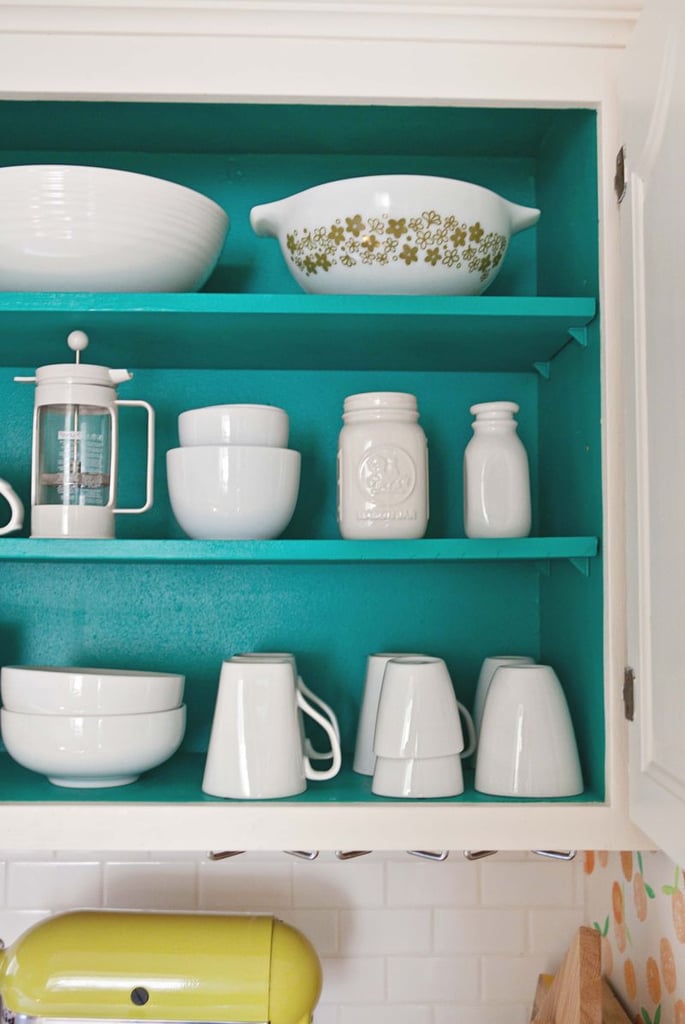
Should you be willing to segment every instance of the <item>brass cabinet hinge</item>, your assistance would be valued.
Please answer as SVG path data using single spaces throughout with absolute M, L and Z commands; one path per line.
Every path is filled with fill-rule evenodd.
M 617 153 L 616 158 L 614 182 L 614 188 L 618 204 L 621 203 L 625 195 L 627 187 L 626 174 L 626 155 L 625 146 L 621 146 Z
M 624 670 L 623 695 L 624 710 L 625 718 L 631 722 L 634 720 L 634 712 L 635 708 L 634 701 L 634 691 L 635 677 L 633 669 L 627 666 Z

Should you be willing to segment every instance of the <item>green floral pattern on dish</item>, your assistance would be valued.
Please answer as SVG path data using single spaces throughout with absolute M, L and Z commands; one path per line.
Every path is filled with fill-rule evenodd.
M 332 224 L 311 229 L 294 230 L 286 235 L 286 244 L 292 263 L 307 276 L 330 270 L 333 266 L 382 265 L 400 262 L 409 267 L 415 264 L 427 264 L 431 267 L 445 266 L 477 274 L 483 282 L 501 261 L 507 246 L 507 236 L 493 232 L 486 232 L 479 221 L 469 225 L 452 214 L 444 216 L 431 209 L 415 217 L 390 217 L 386 214 L 365 219 L 359 214 L 339 218 Z

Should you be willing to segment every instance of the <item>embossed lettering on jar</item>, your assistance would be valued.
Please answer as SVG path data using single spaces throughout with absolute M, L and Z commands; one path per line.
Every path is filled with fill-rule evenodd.
M 399 392 L 371 392 L 349 396 L 344 400 L 343 427 L 339 436 L 337 473 L 338 503 L 337 508 L 340 533 L 345 539 L 418 538 L 425 534 L 428 521 L 428 462 L 426 437 L 420 425 L 417 401 L 415 395 Z

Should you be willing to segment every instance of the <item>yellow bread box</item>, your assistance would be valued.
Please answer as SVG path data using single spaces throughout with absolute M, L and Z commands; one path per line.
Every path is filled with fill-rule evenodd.
M 34 925 L 0 953 L 0 998 L 5 1017 L 68 1019 L 211 1022 L 245 1022 L 251 1024 L 309 1024 L 319 997 L 322 981 L 320 962 L 314 948 L 300 932 L 271 916 L 200 913 L 156 913 L 110 910 L 79 910 L 52 916 Z

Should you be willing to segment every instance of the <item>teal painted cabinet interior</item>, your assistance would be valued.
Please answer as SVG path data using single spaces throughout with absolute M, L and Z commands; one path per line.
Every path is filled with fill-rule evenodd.
M 221 660 L 240 650 L 295 651 L 303 678 L 339 713 L 346 764 L 338 779 L 311 785 L 299 801 L 372 800 L 369 779 L 351 773 L 351 759 L 368 652 L 418 649 L 446 658 L 459 698 L 470 705 L 482 657 L 501 652 L 530 654 L 555 666 L 565 689 L 577 733 L 586 788 L 581 801 L 604 798 L 603 594 L 601 557 L 600 330 L 596 307 L 598 288 L 596 125 L 592 110 L 118 103 L 7 102 L 0 105 L 0 164 L 60 162 L 96 164 L 152 173 L 201 190 L 226 208 L 232 225 L 217 269 L 201 293 L 190 295 L 0 293 L 0 472 L 29 504 L 33 388 L 12 381 L 45 363 L 68 361 L 66 334 L 77 327 L 91 336 L 86 360 L 134 372 L 119 396 L 150 400 L 157 413 L 154 509 L 142 516 L 119 517 L 115 541 L 31 540 L 28 531 L 0 539 L 0 664 L 86 665 L 184 672 L 189 720 L 182 751 L 134 785 L 115 790 L 61 791 L 1 754 L 0 800 L 204 801 L 200 784 Z M 293 283 L 274 240 L 257 238 L 249 227 L 249 208 L 334 178 L 382 172 L 418 172 L 468 179 L 542 212 L 538 226 L 513 238 L 500 275 L 485 296 L 463 297 L 307 296 Z M 186 408 L 225 402 L 265 402 L 283 406 L 291 416 L 291 446 L 302 453 L 301 487 L 294 518 L 281 540 L 206 542 L 186 540 L 171 515 L 165 476 L 165 451 L 178 444 L 177 415 Z M 365 390 L 405 390 L 416 394 L 430 453 L 430 523 L 422 541 L 357 542 L 340 540 L 335 521 L 336 447 L 344 396 Z M 500 398 L 520 403 L 520 434 L 529 453 L 533 494 L 533 534 L 523 540 L 465 540 L 462 511 L 462 454 L 470 435 L 470 404 Z M 121 426 L 120 502 L 137 503 L 142 490 L 144 422 L 124 409 Z M 466 793 L 452 802 L 480 800 L 468 772 Z

